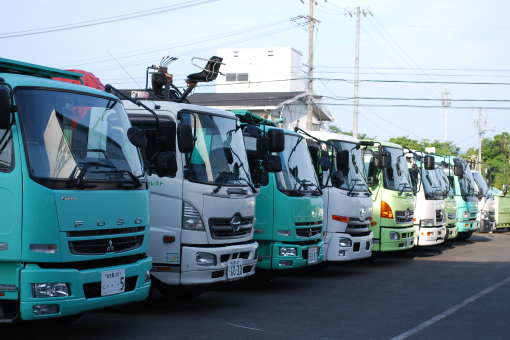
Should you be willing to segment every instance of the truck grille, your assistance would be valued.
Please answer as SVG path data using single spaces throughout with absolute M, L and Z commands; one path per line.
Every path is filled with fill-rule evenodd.
M 368 236 L 370 233 L 370 219 L 364 220 L 365 221 L 360 221 L 360 219 L 356 218 L 350 218 L 346 229 L 346 233 L 350 235 L 355 237 L 360 236 Z
M 322 227 L 311 227 L 309 228 L 297 228 L 296 231 L 296 235 L 299 237 L 305 237 L 307 238 L 316 236 L 321 234 L 322 230 Z
M 232 218 L 209 218 L 209 226 L 212 239 L 219 239 L 242 238 L 250 235 L 252 230 L 253 224 L 253 216 L 249 217 L 240 217 L 240 224 L 236 230 L 231 224 Z
M 443 210 L 436 210 L 436 222 L 438 223 L 442 223 L 444 220 L 444 214 Z
M 456 218 L 456 214 L 448 214 L 448 219 L 453 220 L 457 219 Z
M 101 282 L 99 281 L 100 282 L 95 282 L 83 284 L 83 288 L 85 297 L 86 299 L 95 298 L 101 297 Z M 127 277 L 125 280 L 125 292 L 129 292 L 134 290 L 136 286 L 136 283 L 138 276 L 130 276 L 132 277 Z
M 406 217 L 406 211 L 396 211 L 395 213 L 396 219 L 396 223 L 398 224 L 402 224 L 413 223 L 414 213 L 412 210 L 408 210 L 408 217 Z
M 144 235 L 138 236 L 131 236 L 93 240 L 69 241 L 69 245 L 71 253 L 77 255 L 103 255 L 108 252 L 121 253 L 139 248 L 143 245 Z
M 128 228 L 120 228 L 112 229 L 94 230 L 72 231 L 66 233 L 68 237 L 77 237 L 98 236 L 113 235 L 133 233 L 144 232 L 146 227 L 130 227 Z
M 318 225 L 322 224 L 322 221 L 313 221 L 311 222 L 296 222 L 295 225 L 297 227 L 310 226 L 314 225 Z

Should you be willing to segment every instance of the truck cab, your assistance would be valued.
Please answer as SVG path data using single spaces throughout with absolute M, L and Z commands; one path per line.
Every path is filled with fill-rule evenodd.
M 370 223 L 372 219 L 372 194 L 366 182 L 363 160 L 358 139 L 346 135 L 326 132 L 301 132 L 307 136 L 308 148 L 323 192 L 324 208 L 324 262 L 345 261 L 367 258 L 372 255 L 372 239 L 373 233 L 370 229 Z M 330 159 L 330 163 L 324 166 L 322 158 L 324 154 Z M 342 172 L 343 183 L 337 181 L 337 171 Z
M 395 143 L 372 141 L 361 141 L 373 146 L 364 146 L 363 151 L 365 171 L 372 194 L 373 218 L 370 229 L 373 233 L 373 243 L 372 252 L 380 252 L 397 251 L 411 249 L 414 245 L 416 229 L 413 224 L 415 207 L 411 180 L 403 147 Z
M 130 124 L 122 103 L 113 95 L 83 86 L 52 80 L 56 77 L 80 80 L 81 74 L 0 58 L 0 193 L 2 222 L 0 226 L 0 323 L 18 320 L 38 320 L 63 317 L 76 318 L 87 311 L 145 300 L 149 294 L 151 259 L 147 254 L 149 239 L 149 186 L 138 150 L 128 141 L 127 134 Z
M 494 197 L 488 186 L 484 177 L 480 171 L 475 170 L 471 170 L 478 194 L 479 200 L 478 205 L 480 209 L 477 216 L 477 220 L 479 224 L 478 232 L 484 233 L 491 232 L 496 230 L 495 202 Z M 487 174 L 490 178 L 489 170 Z M 490 168 L 485 168 L 488 170 Z
M 458 232 L 457 221 L 457 203 L 456 203 L 454 191 L 449 182 L 448 178 L 442 168 L 442 164 L 440 160 L 438 162 L 438 157 L 436 154 L 435 158 L 436 166 L 435 170 L 436 176 L 441 187 L 441 190 L 444 194 L 444 208 L 446 220 L 446 225 L 445 242 L 456 237 Z
M 279 271 L 321 263 L 323 259 L 323 200 L 317 177 L 308 150 L 305 137 L 293 131 L 281 129 L 284 133 L 285 147 L 283 151 L 271 153 L 281 161 L 281 172 L 269 173 L 266 165 L 259 166 L 260 152 L 264 149 L 259 139 L 248 133 L 244 134 L 249 164 L 252 177 L 259 187 L 260 193 L 256 199 L 256 219 L 254 239 L 259 243 L 259 255 L 257 265 L 257 277 L 261 279 L 271 279 L 277 276 Z M 263 136 L 276 126 L 273 122 L 265 120 L 249 112 L 237 114 L 244 124 L 256 124 Z
M 444 192 L 436 175 L 434 157 L 423 153 L 414 151 L 407 154 L 408 165 L 411 175 L 415 197 L 415 205 L 416 207 L 413 221 L 416 229 L 415 242 L 415 246 L 428 246 L 443 243 L 446 235 L 446 222 L 444 196 Z
M 496 227 L 497 229 L 508 228 L 510 227 L 510 196 L 507 195 L 507 184 L 503 184 L 502 189 L 503 190 L 499 190 L 493 186 L 491 190 L 495 201 L 495 205 Z

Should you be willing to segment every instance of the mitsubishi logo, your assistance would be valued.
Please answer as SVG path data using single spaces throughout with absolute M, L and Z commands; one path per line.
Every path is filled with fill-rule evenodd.
M 109 245 L 106 251 L 109 252 L 110 252 L 114 251 L 114 247 L 111 238 L 109 241 Z
M 238 232 L 241 226 L 241 219 L 238 215 L 234 216 L 230 222 L 230 225 L 233 231 L 234 232 Z
M 360 210 L 360 218 L 363 219 L 364 219 L 366 211 L 366 207 L 363 205 L 361 205 Z
M 312 237 L 313 235 L 313 231 L 310 227 L 309 233 L 309 237 Z

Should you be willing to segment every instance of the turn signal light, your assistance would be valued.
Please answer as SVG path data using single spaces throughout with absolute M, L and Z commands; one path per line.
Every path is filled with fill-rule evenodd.
M 393 219 L 393 215 L 390 205 L 383 201 L 381 203 L 381 217 L 384 218 Z
M 413 221 L 416 222 L 416 218 L 413 218 Z
M 431 236 L 432 233 L 431 232 L 427 232 L 427 236 Z
M 465 227 L 469 227 L 469 224 L 465 224 Z
M 333 220 L 342 222 L 347 223 L 349 222 L 349 218 L 347 217 L 340 216 L 336 215 L 332 215 L 332 218 Z
M 373 220 L 373 216 L 371 216 L 370 219 L 371 222 Z
M 175 236 L 170 236 L 167 235 L 163 236 L 163 240 L 166 244 L 167 243 L 175 242 Z
M 376 221 L 372 221 L 371 224 L 373 226 L 377 225 L 377 222 Z

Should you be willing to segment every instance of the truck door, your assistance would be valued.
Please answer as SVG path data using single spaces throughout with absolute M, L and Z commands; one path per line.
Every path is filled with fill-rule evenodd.
M 23 150 L 18 139 L 18 124 L 14 124 L 11 131 L 0 130 L 0 261 L 21 261 L 21 243 L 22 221 L 22 176 L 20 150 Z M 0 284 L 6 284 L 2 279 L 0 275 Z

